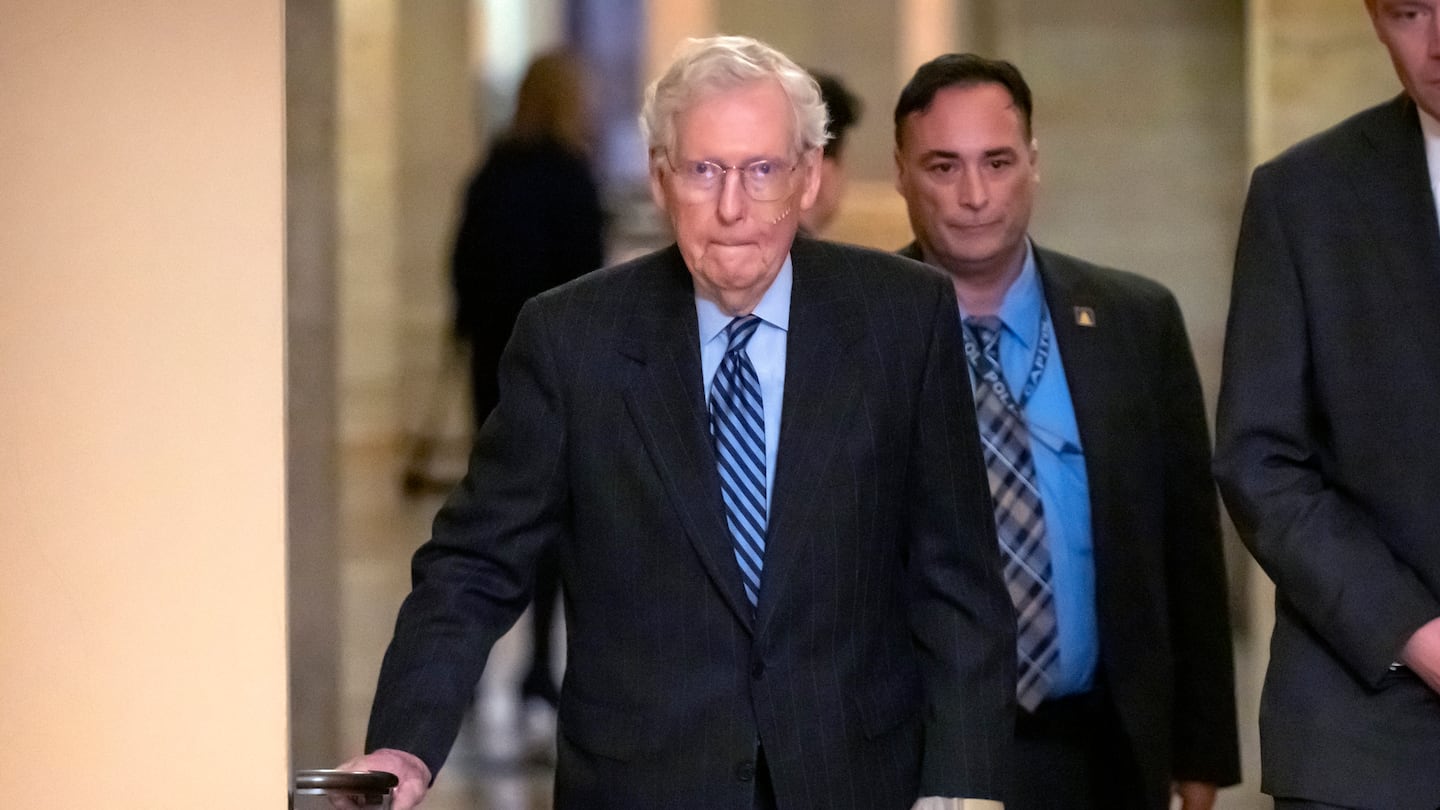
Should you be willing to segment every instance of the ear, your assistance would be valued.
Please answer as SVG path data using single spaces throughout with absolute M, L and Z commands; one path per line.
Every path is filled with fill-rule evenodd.
M 663 168 L 661 164 L 661 160 L 656 152 L 652 151 L 649 162 L 649 188 L 652 199 L 657 208 L 663 213 L 669 213 L 663 183 Z
M 818 147 L 806 152 L 801 161 L 803 170 L 805 174 L 804 181 L 805 185 L 800 201 L 800 207 L 802 211 L 808 210 L 814 205 L 819 193 L 821 181 L 821 166 L 823 154 L 823 150 Z
M 1038 140 L 1032 137 L 1029 146 L 1031 169 L 1033 181 L 1037 183 L 1040 181 Z
M 903 180 L 905 169 L 899 148 L 897 147 L 892 154 L 895 166 L 894 183 L 894 189 L 904 197 L 905 191 Z

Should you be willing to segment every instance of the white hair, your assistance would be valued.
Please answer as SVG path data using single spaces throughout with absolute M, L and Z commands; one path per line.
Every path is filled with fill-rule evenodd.
M 642 134 L 652 157 L 660 153 L 673 155 L 676 145 L 676 118 L 704 97 L 766 79 L 774 79 L 779 82 L 791 105 L 795 151 L 801 153 L 823 146 L 830 138 L 827 128 L 827 112 L 818 85 L 811 75 L 782 53 L 756 39 L 740 36 L 718 36 L 707 38 L 693 38 L 683 41 L 667 71 L 648 86 L 639 120 Z

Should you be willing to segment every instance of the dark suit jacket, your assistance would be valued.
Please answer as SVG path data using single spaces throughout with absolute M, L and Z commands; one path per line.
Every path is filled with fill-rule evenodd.
M 906 809 L 919 793 L 996 798 L 1003 785 L 1013 698 L 1014 640 L 980 457 L 950 287 L 923 267 L 884 254 L 801 239 L 792 248 L 794 274 L 782 422 L 762 588 L 754 616 L 746 599 L 725 521 L 709 432 L 691 279 L 675 247 L 587 276 L 537 298 L 522 313 L 501 368 L 501 400 L 477 439 L 469 475 L 437 517 L 432 539 L 415 554 L 413 582 L 382 669 L 367 746 L 406 749 L 439 769 L 491 646 L 526 607 L 530 567 L 542 543 L 559 542 L 570 648 L 560 708 L 556 803 L 559 808 L 751 808 L 757 742 L 769 764 L 780 808 Z
M 1272 795 L 1305 798 L 1346 806 L 1433 810 L 1440 798 L 1440 698 L 1410 672 L 1389 670 L 1413 630 L 1440 614 L 1440 437 L 1440 240 L 1416 107 L 1403 95 L 1304 141 L 1254 172 L 1242 225 L 1235 269 L 1219 412 L 1216 470 L 1224 498 L 1246 543 L 1277 586 L 1276 621 L 1261 708 L 1263 788 Z
M 1036 246 L 1037 266 L 1064 366 L 1083 447 L 1091 501 L 1100 655 L 1099 671 L 1134 750 L 1149 807 L 1167 807 L 1171 779 L 1201 780 L 1227 786 L 1240 781 L 1231 639 L 1215 489 L 1209 472 L 1210 444 L 1200 384 L 1179 307 L 1168 289 L 1140 276 L 1098 266 Z M 1081 307 L 1093 317 L 1093 326 L 1080 325 Z M 918 248 L 911 244 L 901 254 L 918 257 Z

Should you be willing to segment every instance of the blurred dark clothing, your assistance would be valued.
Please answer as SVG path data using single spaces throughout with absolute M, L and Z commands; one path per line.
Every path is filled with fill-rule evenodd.
M 524 301 L 601 266 L 603 262 L 603 217 L 597 188 L 585 157 L 552 139 L 503 139 L 494 143 L 491 153 L 469 185 L 452 259 L 456 336 L 470 344 L 474 419 L 477 429 L 497 402 L 496 373 L 499 359 Z
M 1021 765 L 1013 771 L 1012 789 L 1005 801 L 1006 810 L 1143 810 L 1157 805 L 1148 795 L 1135 756 L 1108 689 L 1100 682 L 1092 692 L 1047 700 L 1033 712 L 1017 712 L 1015 761 Z
M 603 216 L 595 181 L 584 155 L 555 139 L 506 137 L 496 141 L 487 159 L 470 183 L 452 257 L 456 335 L 470 345 L 473 420 L 477 431 L 498 401 L 497 372 L 500 358 L 524 301 L 603 265 Z M 559 702 L 549 641 L 559 587 L 557 551 L 550 547 L 535 570 L 535 614 L 533 618 L 531 663 L 522 687 L 522 697 L 542 699 L 553 707 Z

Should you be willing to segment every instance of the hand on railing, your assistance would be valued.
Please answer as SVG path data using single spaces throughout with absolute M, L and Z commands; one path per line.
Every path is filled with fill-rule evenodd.
M 391 775 L 397 780 L 394 787 L 391 810 L 412 810 L 419 805 L 425 796 L 431 781 L 431 775 L 427 766 L 417 757 L 406 752 L 393 749 L 381 749 L 352 759 L 339 766 L 339 771 L 376 771 Z M 338 810 L 356 810 L 362 806 L 351 800 L 336 801 L 338 797 L 332 797 L 331 803 Z

